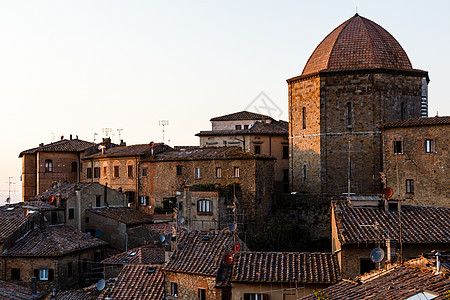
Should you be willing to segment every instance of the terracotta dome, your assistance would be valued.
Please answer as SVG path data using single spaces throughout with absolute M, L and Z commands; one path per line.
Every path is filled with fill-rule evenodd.
M 357 14 L 332 31 L 316 48 L 306 64 L 304 69 L 302 75 L 310 74 L 325 70 L 334 71 L 358 69 L 370 69 L 379 68 L 413 70 L 412 65 L 406 53 L 396 39 L 387 31 L 377 24 Z

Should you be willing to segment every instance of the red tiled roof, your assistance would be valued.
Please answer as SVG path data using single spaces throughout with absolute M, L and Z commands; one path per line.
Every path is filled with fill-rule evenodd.
M 268 118 L 273 119 L 269 116 L 260 114 L 246 111 L 243 111 L 235 113 L 217 117 L 210 119 L 210 121 L 224 121 L 243 120 L 263 120 Z
M 35 196 L 35 200 L 36 199 L 44 201 L 48 200 L 51 196 L 55 196 L 55 197 L 59 195 L 62 199 L 67 199 L 71 196 L 75 195 L 77 189 L 78 190 L 82 190 L 89 187 L 93 185 L 99 185 L 99 183 L 59 183 L 56 188 L 53 188 L 49 190 L 47 190 Z
M 112 148 L 106 150 L 104 154 L 100 152 L 90 155 L 85 156 L 83 159 L 100 158 L 119 157 L 142 156 L 146 156 L 151 155 L 151 151 L 152 147 L 148 144 L 139 144 L 135 145 L 125 146 L 120 146 Z M 164 151 L 171 150 L 172 148 L 162 143 L 155 143 L 153 147 L 153 153 L 156 154 Z
M 111 284 L 103 291 L 98 299 L 147 299 L 158 300 L 164 298 L 164 275 L 161 270 L 160 266 L 144 265 L 126 265 L 122 270 L 115 282 Z M 154 268 L 153 272 L 149 274 L 149 268 Z
M 163 246 L 155 244 L 157 245 L 147 245 L 135 248 L 125 252 L 121 253 L 103 260 L 104 263 L 109 264 L 163 264 L 165 261 L 165 249 Z
M 233 269 L 232 282 L 274 283 L 287 283 L 291 282 L 319 284 L 333 284 L 340 280 L 340 273 L 336 255 L 328 253 L 268 252 L 244 252 L 236 255 Z
M 428 264 L 427 260 L 423 258 L 419 258 L 405 263 L 404 265 L 396 265 L 390 269 L 379 270 L 357 277 L 354 281 L 346 280 L 322 290 L 321 293 L 328 298 L 337 300 L 342 299 L 406 299 L 424 291 L 439 294 L 434 300 L 441 300 L 448 299 L 448 294 L 446 294 L 450 289 L 450 279 L 447 273 L 435 275 L 436 270 Z M 299 299 L 318 299 L 312 294 Z
M 85 210 L 104 217 L 110 218 L 127 225 L 138 225 L 152 222 L 153 216 L 145 213 L 139 210 L 134 209 L 127 207 L 103 207 L 99 208 L 93 208 Z
M 204 160 L 208 160 L 215 159 L 219 160 L 248 159 L 274 159 L 271 157 L 266 155 L 258 154 L 254 154 L 247 152 L 242 151 L 239 147 L 206 147 L 202 148 L 189 149 L 178 151 L 170 151 L 164 152 L 154 156 L 147 159 L 142 160 L 143 162 L 148 161 L 163 161 Z
M 450 123 L 450 116 L 444 116 L 440 117 L 436 116 L 436 117 L 426 117 L 413 118 L 400 121 L 396 122 L 382 124 L 382 125 L 379 127 L 384 128 L 405 127 L 420 126 L 443 125 L 449 125 Z
M 164 270 L 169 271 L 196 274 L 210 276 L 216 276 L 225 253 L 229 252 L 234 243 L 233 234 L 231 231 L 226 230 L 224 231 L 188 231 L 182 232 L 179 238 L 178 247 L 164 267 Z M 207 240 L 205 236 L 210 236 Z
M 18 285 L 17 285 L 13 283 L 0 280 L 0 300 L 12 300 L 35 299 L 39 299 L 43 296 L 42 295 L 36 296 L 32 296 L 32 294 L 31 289 Z
M 171 233 L 173 234 L 175 231 L 175 226 L 170 224 L 161 223 L 159 224 L 146 224 L 142 225 L 142 226 L 151 230 L 156 231 L 161 234 L 166 235 L 170 234 Z
M 84 233 L 72 227 L 64 225 L 53 225 L 31 230 L 7 250 L 3 251 L 2 255 L 7 256 L 61 256 L 73 252 L 100 246 L 107 245 L 107 243 L 99 239 Z
M 343 229 L 338 231 L 338 238 L 342 244 L 373 243 L 380 239 L 394 239 L 399 240 L 399 215 L 397 210 L 391 211 L 386 211 L 377 207 L 353 207 L 345 203 L 339 203 L 333 204 L 335 212 L 336 226 Z M 402 243 L 450 243 L 450 208 L 417 206 L 405 206 L 401 206 L 402 234 Z M 378 229 L 374 226 L 366 226 L 378 224 Z
M 26 154 L 34 154 L 38 152 L 80 152 L 90 147 L 95 146 L 95 144 L 93 143 L 77 139 L 68 140 L 64 139 L 59 141 L 38 147 L 23 151 L 20 153 L 19 158 Z
M 374 22 L 356 14 L 332 31 L 316 48 L 306 64 L 302 73 L 304 75 L 316 73 L 320 71 L 362 69 L 368 69 L 379 68 L 392 69 L 413 70 L 412 65 L 406 53 L 398 42 L 390 33 Z
M 289 131 L 289 123 L 284 121 L 277 121 L 273 120 L 271 123 L 259 122 L 254 123 L 254 125 L 248 129 L 234 130 L 220 130 L 202 131 L 195 136 L 207 136 L 230 135 L 267 135 L 265 134 L 274 135 L 288 135 Z
M 97 300 L 100 294 L 100 290 L 99 292 L 96 287 L 93 288 L 77 290 L 70 290 L 60 291 L 52 298 L 50 299 L 59 300 Z

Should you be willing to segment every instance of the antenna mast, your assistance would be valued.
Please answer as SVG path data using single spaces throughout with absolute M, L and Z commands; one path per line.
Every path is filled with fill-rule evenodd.
M 105 135 L 107 139 L 112 131 L 112 128 L 102 128 L 102 131 Z
M 117 129 L 119 139 L 119 143 L 121 139 L 121 131 L 125 130 L 123 129 Z
M 160 120 L 159 122 L 159 126 L 162 126 L 162 130 L 163 136 L 162 141 L 164 144 L 165 130 L 165 126 L 168 126 L 169 124 L 169 120 Z
M 14 177 L 8 177 L 8 194 L 7 203 L 9 204 L 11 201 L 11 184 L 16 184 L 10 180 Z

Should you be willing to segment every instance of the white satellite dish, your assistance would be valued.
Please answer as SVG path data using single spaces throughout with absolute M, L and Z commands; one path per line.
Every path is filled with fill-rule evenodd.
M 165 235 L 161 235 L 159 239 L 161 243 L 162 241 L 162 243 L 166 240 L 166 236 Z
M 181 224 L 183 224 L 185 222 L 185 218 L 182 216 L 181 216 L 178 218 L 178 222 Z
M 104 279 L 100 279 L 97 283 L 97 290 L 101 291 L 105 288 L 106 284 L 105 280 Z
M 372 250 L 370 256 L 371 260 L 375 263 L 377 263 L 381 262 L 384 258 L 385 254 L 383 249 L 379 248 L 376 248 Z

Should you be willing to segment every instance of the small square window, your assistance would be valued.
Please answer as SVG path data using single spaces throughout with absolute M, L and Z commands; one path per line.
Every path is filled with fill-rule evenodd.
M 142 168 L 141 171 L 142 177 L 147 177 L 147 168 Z
M 68 213 L 68 219 L 74 219 L 75 217 L 75 208 L 69 208 Z
M 234 167 L 234 174 L 233 172 L 234 175 L 232 176 L 236 177 L 240 177 L 240 171 L 239 167 Z
M 244 129 L 249 129 L 249 125 L 244 125 Z
M 402 143 L 402 141 L 393 141 L 393 153 L 396 154 L 403 154 Z
M 21 280 L 20 271 L 20 269 L 16 268 L 12 268 L 11 271 L 11 280 Z
M 94 178 L 99 178 L 100 176 L 100 167 L 94 167 Z
M 414 180 L 412 179 L 406 179 L 406 194 L 414 194 Z
M 222 168 L 220 167 L 216 167 L 216 178 L 222 178 Z
M 92 167 L 91 169 L 90 167 L 86 169 L 86 177 L 88 178 L 92 178 Z
M 241 130 L 242 128 L 242 126 L 240 125 L 235 125 L 235 130 Z
M 254 148 L 254 153 L 257 154 L 261 154 L 261 146 L 259 145 L 255 145 Z
M 39 280 L 45 280 L 45 281 L 49 280 L 49 275 L 48 277 L 49 270 L 47 269 L 40 269 L 39 272 Z
M 176 174 L 177 176 L 181 176 L 183 172 L 182 171 L 182 167 L 181 165 L 177 165 L 176 168 Z

